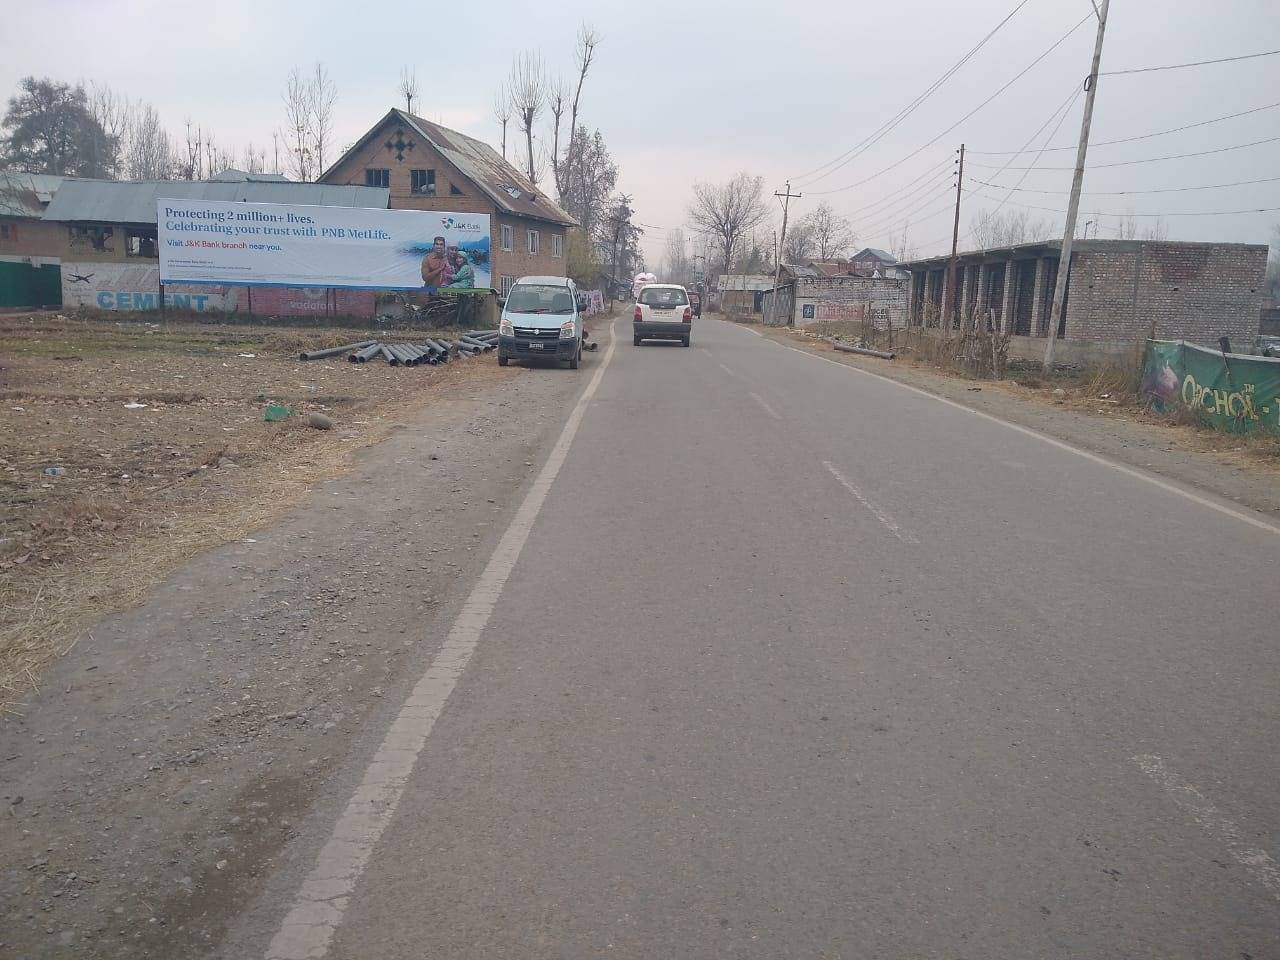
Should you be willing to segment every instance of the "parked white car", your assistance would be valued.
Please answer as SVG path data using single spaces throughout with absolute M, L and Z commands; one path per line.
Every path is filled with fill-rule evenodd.
M 693 311 L 687 291 L 683 286 L 672 284 L 647 284 L 639 290 L 633 316 L 633 344 L 638 347 L 644 339 L 679 340 L 685 348 L 690 345 Z

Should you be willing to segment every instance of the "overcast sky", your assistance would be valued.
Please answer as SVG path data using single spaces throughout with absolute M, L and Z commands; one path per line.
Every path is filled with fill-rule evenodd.
M 970 151 L 966 182 L 985 195 L 964 198 L 961 247 L 974 212 L 995 206 L 1026 173 L 1010 203 L 1064 210 L 1070 173 L 1074 151 L 1045 151 L 1032 171 L 1023 171 L 1062 115 L 1052 146 L 1075 146 L 1084 96 L 1058 114 L 1087 73 L 1095 30 L 1092 16 L 1034 68 L 967 121 L 913 157 L 907 157 L 977 106 L 1091 12 L 1090 0 L 1030 0 L 969 63 L 882 140 L 838 169 L 811 171 L 840 157 L 911 102 L 1013 9 L 1018 0 L 903 0 L 875 5 L 821 0 L 810 4 L 630 2 L 565 3 L 537 9 L 525 3 L 279 3 L 61 0 L 34 5 L 5 0 L 5 28 L 0 38 L 0 88 L 11 93 L 22 75 L 94 80 L 153 103 L 175 136 L 188 117 L 212 129 L 222 144 L 267 146 L 282 121 L 281 92 L 291 66 L 324 62 L 339 87 L 337 141 L 348 146 L 394 103 L 401 68 L 415 68 L 422 91 L 415 112 L 498 145 L 491 105 L 496 86 L 518 51 L 535 50 L 557 73 L 570 74 L 576 25 L 587 18 L 605 35 L 583 97 L 583 120 L 602 132 L 621 170 L 620 188 L 633 196 L 651 266 L 660 259 L 666 230 L 684 225 L 692 182 L 724 179 L 741 170 L 762 176 L 770 193 L 791 177 L 804 198 L 792 203 L 795 217 L 825 200 L 852 219 L 861 245 L 891 246 L 907 221 L 910 240 L 921 254 L 943 252 L 951 241 L 946 162 L 963 139 Z M 1081 220 L 1101 217 L 1104 238 L 1125 212 L 1170 214 L 1280 207 L 1280 182 L 1209 190 L 1122 196 L 1088 192 L 1168 189 L 1280 177 L 1280 141 L 1196 158 L 1102 168 L 1107 163 L 1205 151 L 1280 136 L 1280 107 L 1166 136 L 1091 150 Z M 1275 0 L 1113 0 L 1103 56 L 1103 71 L 1221 58 L 1280 48 L 1280 3 Z M 1093 142 L 1133 137 L 1280 102 L 1280 56 L 1190 69 L 1102 78 L 1094 117 Z M 1171 239 L 1268 242 L 1280 212 L 1164 218 Z M 1017 150 L 1048 120 L 1029 152 L 999 172 L 1007 157 L 977 151 Z M 1060 212 L 1032 211 L 1061 226 Z

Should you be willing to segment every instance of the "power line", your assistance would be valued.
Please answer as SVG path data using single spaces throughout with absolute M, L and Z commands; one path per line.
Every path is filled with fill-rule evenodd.
M 1280 50 L 1273 50 L 1252 54 L 1193 62 L 1113 71 L 1101 72 L 1099 76 L 1112 76 L 1162 71 L 1240 61 L 1278 55 Z
M 1089 169 L 1100 169 L 1154 162 L 1203 156 L 1227 152 L 1256 146 L 1280 140 L 1279 136 L 1241 144 L 1209 150 L 1176 155 L 1171 155 L 1091 165 Z M 1074 170 L 1074 167 L 1055 166 L 1037 168 L 1046 171 L 1055 171 Z M 974 166 L 990 169 L 995 169 L 994 165 L 975 163 Z M 1026 167 L 1007 167 L 1003 169 L 1023 170 L 1032 168 Z
M 799 176 L 796 180 L 807 180 L 812 177 L 809 182 L 817 182 L 839 169 L 875 144 L 921 105 L 974 56 L 1029 0 L 1021 1 L 985 36 L 958 61 L 904 108 L 853 147 L 839 156 Z M 827 167 L 832 168 L 816 177 L 811 176 Z
M 929 184 L 914 192 L 898 198 L 880 209 L 866 213 L 859 217 L 848 218 L 854 223 L 869 221 L 874 222 L 880 220 L 893 209 L 900 206 L 914 204 L 927 195 L 931 197 L 937 194 L 939 188 L 950 189 L 954 182 L 954 173 L 949 171 L 940 178 L 936 178 Z
M 871 181 L 896 168 L 936 143 L 986 106 L 1034 67 L 1065 41 L 1087 21 L 1093 17 L 1092 11 L 1079 21 L 1034 60 L 979 105 L 925 144 L 885 168 L 870 176 L 842 187 L 821 191 L 811 191 L 811 195 L 827 195 L 844 191 Z
M 1280 102 L 1278 102 L 1245 111 L 1147 134 L 1113 140 L 1090 143 L 1090 148 L 1129 143 L 1171 134 L 1237 118 L 1280 107 Z M 992 155 L 990 156 L 1017 154 L 1024 151 L 983 151 L 975 150 L 970 152 L 977 155 Z M 1046 147 L 1043 152 L 1055 152 L 1078 149 L 1073 144 L 1055 147 Z
M 1280 181 L 1280 176 L 1228 183 L 1188 186 L 1173 188 L 1112 191 L 1085 191 L 1084 196 L 1121 196 L 1143 194 L 1175 193 L 1216 189 L 1275 182 Z M 976 179 L 973 182 L 998 189 L 1007 189 L 1011 191 L 1045 194 L 1069 194 L 1064 190 L 1047 190 L 1006 186 Z
M 919 202 L 910 207 L 885 216 L 881 218 L 872 219 L 869 224 L 852 224 L 854 228 L 864 234 L 872 235 L 880 232 L 898 223 L 910 220 L 924 207 L 933 204 L 941 197 L 950 195 L 954 188 L 952 184 L 947 184 L 943 189 L 924 198 Z M 948 202 L 947 209 L 951 206 Z
M 1090 211 L 1101 216 L 1130 217 L 1189 217 L 1212 216 L 1227 216 L 1253 213 L 1276 212 L 1280 207 L 1273 208 L 1252 208 L 1222 211 L 1165 212 L 1157 213 L 1136 213 L 1126 212 L 1121 214 L 1107 211 Z M 1035 210 L 1056 213 L 1065 213 L 1066 210 L 1023 203 L 1019 201 L 1012 201 L 1015 205 Z M 969 195 L 982 197 L 991 200 L 995 199 L 977 191 L 968 191 Z
M 852 217 L 888 201 L 892 197 L 907 190 L 927 177 L 941 171 L 943 167 L 950 167 L 954 165 L 954 157 L 949 153 L 945 159 L 927 170 L 919 176 L 896 190 L 890 192 L 874 202 L 850 211 L 846 211 L 846 216 Z

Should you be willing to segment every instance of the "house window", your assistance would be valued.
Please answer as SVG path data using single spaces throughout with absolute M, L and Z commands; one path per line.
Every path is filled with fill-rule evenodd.
M 149 229 L 137 229 L 127 228 L 126 233 L 126 255 L 130 257 L 157 258 L 157 230 L 153 228 Z
M 390 173 L 389 169 L 370 168 L 366 170 L 366 186 L 375 187 L 389 188 L 390 184 Z
M 501 227 L 501 249 L 506 252 L 513 252 L 514 244 L 514 233 L 513 229 L 510 225 L 504 224 Z
M 500 278 L 500 292 L 502 297 L 507 297 L 511 290 L 515 280 L 513 276 L 502 275 Z
M 17 237 L 16 225 L 12 224 L 0 224 L 0 241 L 16 241 Z
M 455 196 L 464 196 L 463 191 L 455 184 L 450 183 L 450 195 Z
M 555 258 L 563 258 L 563 245 L 564 237 L 559 234 L 553 234 L 553 251 L 552 256 Z
M 436 195 L 436 173 L 434 169 L 413 169 L 411 173 L 411 191 L 416 194 Z
M 112 240 L 114 231 L 112 227 L 92 226 L 69 226 L 70 242 L 71 247 L 91 246 L 94 250 L 106 252 L 113 249 L 108 241 Z
M 539 252 L 539 235 L 538 231 L 528 229 L 527 233 L 528 253 L 531 255 L 537 255 Z

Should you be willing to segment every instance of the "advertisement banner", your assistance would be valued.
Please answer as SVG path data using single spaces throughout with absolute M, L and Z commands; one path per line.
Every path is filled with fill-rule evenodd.
M 1161 410 L 1177 404 L 1194 411 L 1220 428 L 1235 431 L 1245 431 L 1261 427 L 1280 430 L 1280 359 L 1226 354 L 1182 341 L 1148 341 L 1140 393 Z
M 157 201 L 157 223 L 161 279 L 166 283 L 253 286 L 319 287 L 461 293 L 488 291 L 491 284 L 490 231 L 489 215 L 341 207 L 162 199 Z

